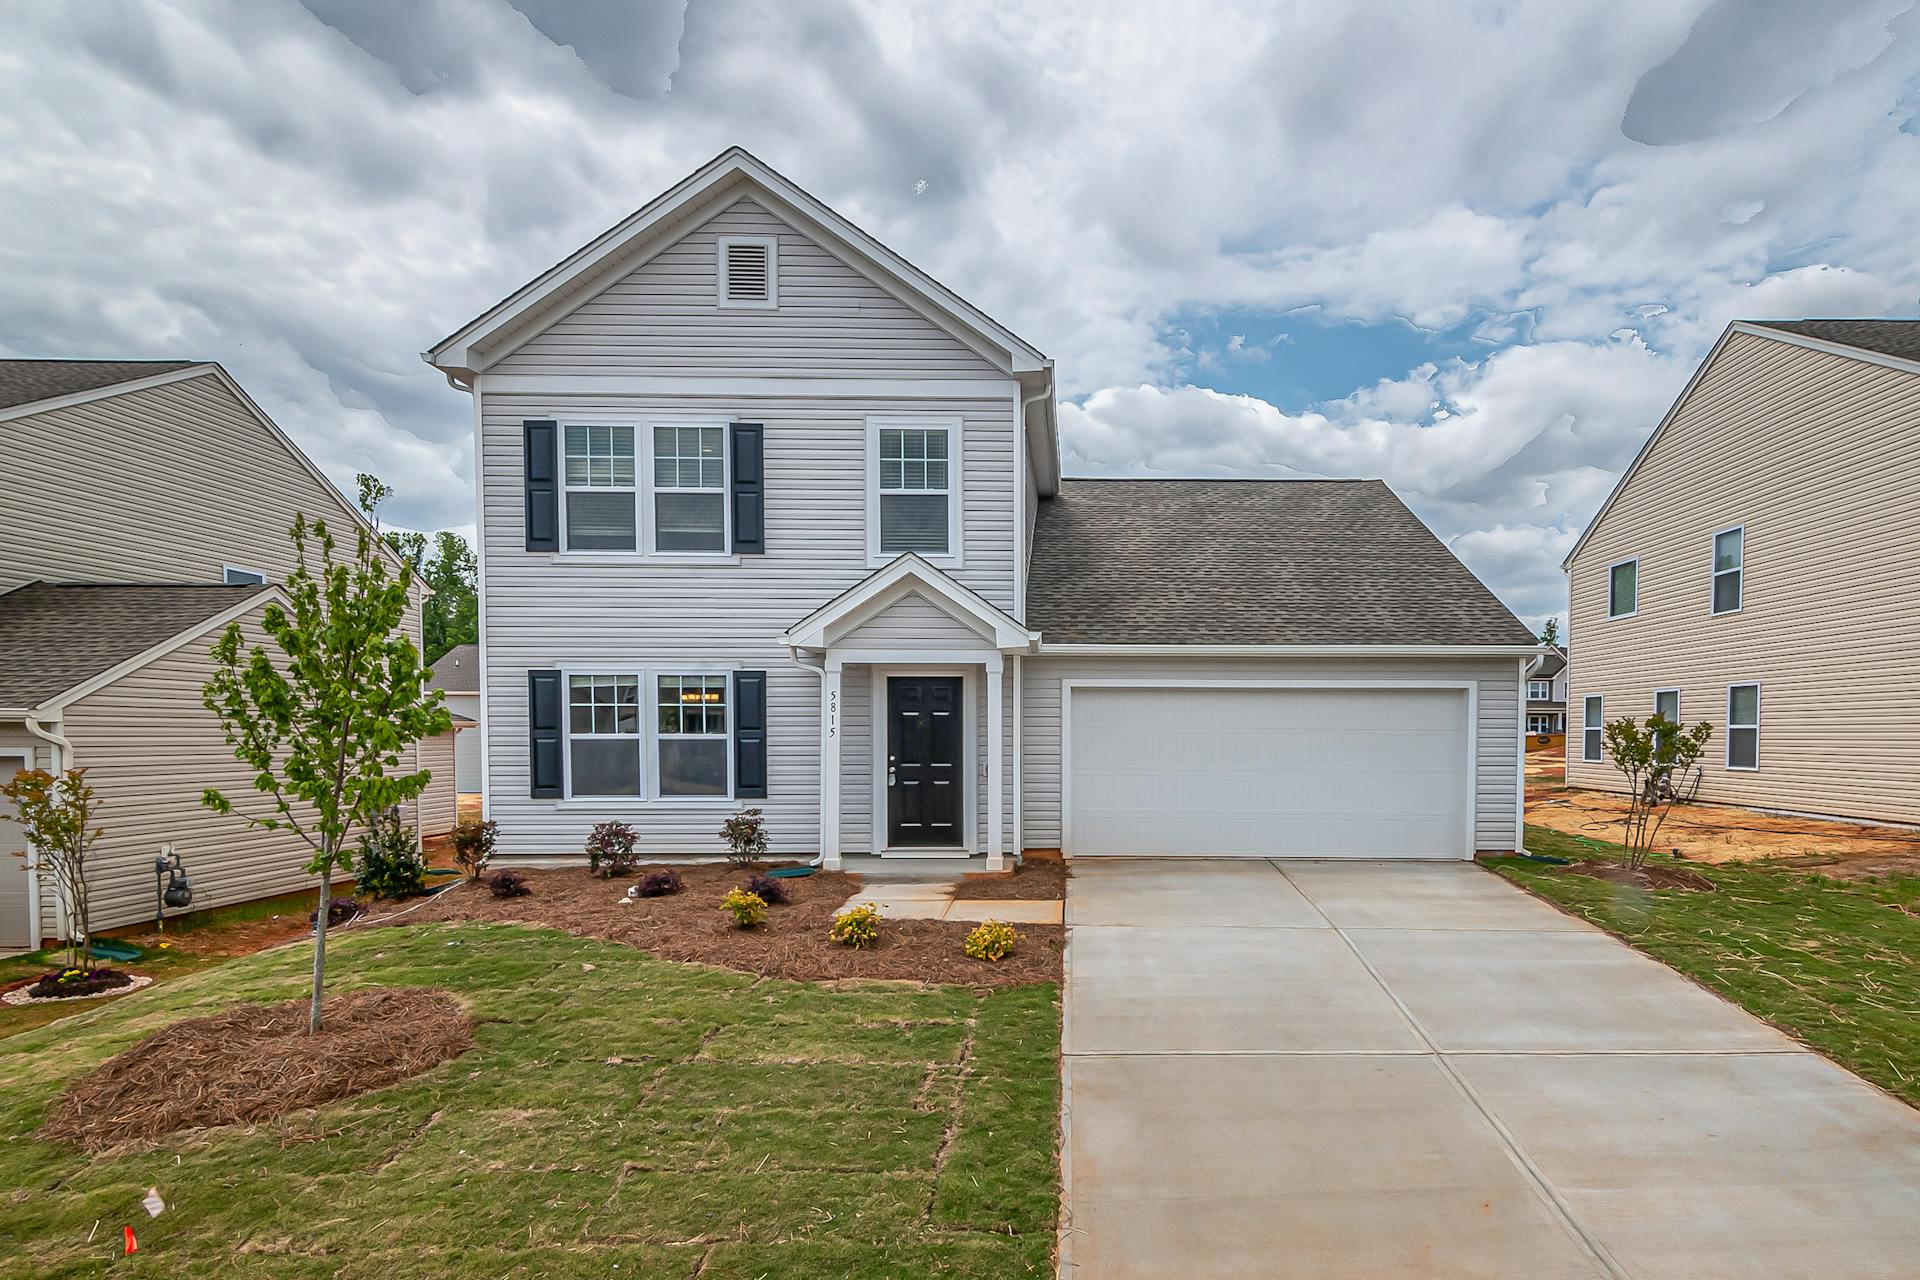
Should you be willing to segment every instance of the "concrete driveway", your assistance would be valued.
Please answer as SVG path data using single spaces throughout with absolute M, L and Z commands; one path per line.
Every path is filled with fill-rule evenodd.
M 1084 1280 L 1232 1277 L 1638 1277 L 1682 1280 L 1889 1277 L 1920 1275 L 1920 1115 L 1662 966 L 1470 864 L 1079 861 L 1069 887 L 1064 1049 L 1067 1205 L 1062 1274 Z

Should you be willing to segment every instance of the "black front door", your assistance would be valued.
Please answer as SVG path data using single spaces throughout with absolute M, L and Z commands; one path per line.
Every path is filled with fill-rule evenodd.
M 888 847 L 959 846 L 965 844 L 963 822 L 965 777 L 962 767 L 962 679 L 958 677 L 890 677 L 888 682 L 887 839 Z

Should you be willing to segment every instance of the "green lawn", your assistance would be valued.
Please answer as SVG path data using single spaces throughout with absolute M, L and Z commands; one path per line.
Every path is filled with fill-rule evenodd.
M 1593 922 L 1915 1105 L 1920 1103 L 1920 917 L 1900 908 L 1920 909 L 1920 879 L 1896 878 L 1867 882 L 1836 880 L 1767 865 L 1711 866 L 1693 861 L 1683 864 L 1715 881 L 1716 892 L 1638 891 L 1513 858 L 1489 861 L 1493 869 L 1549 900 Z M 1620 857 L 1620 847 L 1528 825 L 1527 849 L 1570 858 Z
M 300 995 L 304 947 L 245 957 L 65 1021 L 0 1040 L 0 1250 L 9 1276 L 458 1277 L 1009 1277 L 1050 1274 L 1057 1203 L 1058 991 L 1051 984 L 978 995 L 967 989 L 877 985 L 841 991 L 656 960 L 630 948 L 550 931 L 473 924 L 348 932 L 329 947 L 337 990 L 379 984 L 443 986 L 470 1002 L 478 1047 L 411 1083 L 257 1127 L 176 1136 L 146 1153 L 89 1159 L 32 1137 L 63 1083 L 167 1021 L 245 1000 L 271 1001 Z M 138 1202 L 152 1184 L 171 1207 L 150 1221 Z M 141 1251 L 119 1259 L 122 1225 L 134 1225 Z

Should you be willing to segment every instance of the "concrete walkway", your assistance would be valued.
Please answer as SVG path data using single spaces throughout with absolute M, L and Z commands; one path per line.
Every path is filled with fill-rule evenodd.
M 1920 1273 L 1920 1115 L 1644 956 L 1472 865 L 1080 860 L 1069 883 L 1064 1047 L 1067 1212 L 1062 1274 L 1081 1280 L 1144 1278 L 1630 1277 L 1686 1279 L 1907 1277 Z

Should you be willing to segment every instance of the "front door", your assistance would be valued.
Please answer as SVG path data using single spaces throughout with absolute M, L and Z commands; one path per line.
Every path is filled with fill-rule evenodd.
M 963 821 L 965 776 L 961 766 L 963 730 L 963 680 L 959 677 L 890 677 L 888 681 L 887 836 L 888 847 L 958 847 L 965 844 Z

